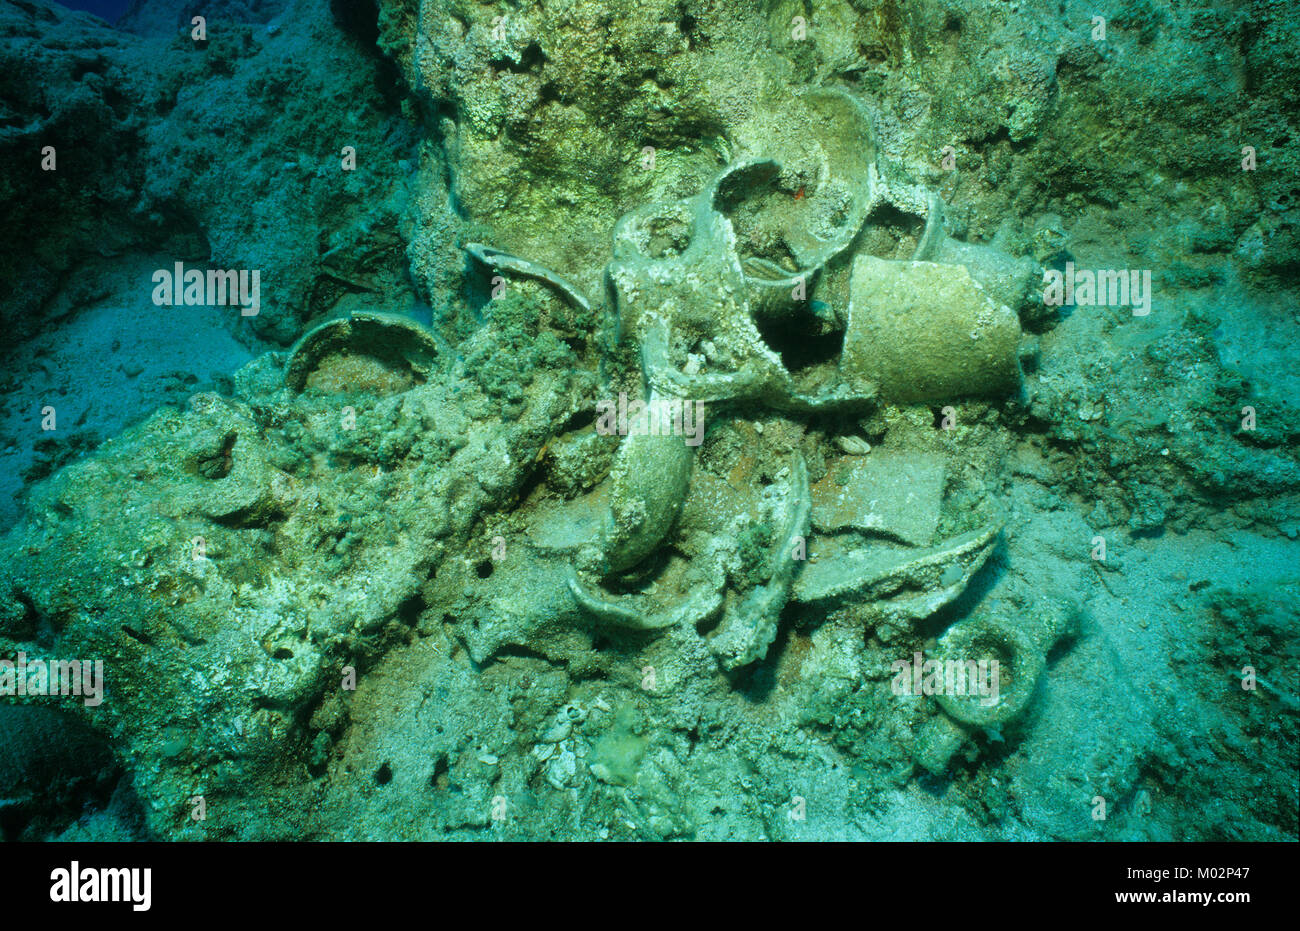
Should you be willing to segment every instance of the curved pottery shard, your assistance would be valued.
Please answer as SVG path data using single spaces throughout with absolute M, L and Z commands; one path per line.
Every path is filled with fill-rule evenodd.
M 357 311 L 348 317 L 328 320 L 305 333 L 291 349 L 284 370 L 285 384 L 293 390 L 301 392 L 308 387 L 335 393 L 369 389 L 381 393 L 394 393 L 426 380 L 436 367 L 441 350 L 433 336 L 418 322 L 398 315 L 372 311 Z
M 991 554 L 1002 525 L 998 521 L 979 529 L 951 538 L 936 546 L 922 549 L 886 545 L 877 541 L 867 542 L 855 534 L 816 538 L 810 543 L 809 564 L 794 583 L 793 596 L 799 602 L 817 604 L 857 601 L 864 602 L 864 611 L 881 622 L 898 623 L 924 619 L 958 596 Z
M 596 588 L 594 592 L 584 585 L 575 569 L 570 569 L 568 587 L 580 611 L 587 617 L 600 623 L 636 630 L 657 630 L 681 625 L 701 623 L 714 616 L 723 605 L 725 577 L 720 571 L 698 571 L 686 566 L 684 560 L 674 559 L 653 587 L 653 592 L 645 594 L 609 595 Z
M 463 244 L 462 249 L 485 266 L 540 280 L 557 289 L 570 301 L 586 311 L 590 311 L 591 307 L 589 299 L 573 284 L 544 266 L 537 263 L 480 243 L 472 242 Z
M 806 267 L 821 266 L 849 247 L 876 201 L 876 144 L 869 118 L 859 102 L 842 89 L 829 88 L 806 91 L 799 97 L 807 112 L 807 122 L 789 121 L 788 113 L 781 116 L 804 139 L 808 139 L 807 126 L 817 127 L 817 150 L 815 189 L 805 194 L 810 210 L 791 227 L 787 239 L 796 259 Z
M 655 550 L 673 525 L 685 496 L 691 473 L 694 450 L 682 435 L 665 435 L 633 431 L 622 440 L 612 472 L 611 506 L 600 547 L 606 564 L 603 569 L 608 572 L 620 572 L 630 569 Z M 652 392 L 648 408 L 663 410 L 681 405 Z
M 741 143 L 756 156 L 731 165 L 718 176 L 707 192 L 710 205 L 726 215 L 736 228 L 758 231 L 757 240 L 770 241 L 775 233 L 782 247 L 770 255 L 754 255 L 745 246 L 739 250 L 753 312 L 764 317 L 791 312 L 802 302 L 792 296 L 796 289 L 807 292 L 824 265 L 848 248 L 883 194 L 876 165 L 876 143 L 870 119 L 858 100 L 838 88 L 814 88 L 799 93 L 779 114 L 766 114 L 740 131 Z
M 709 646 L 725 670 L 733 670 L 764 658 L 776 634 L 780 615 L 789 600 L 796 576 L 803 564 L 801 546 L 809 531 L 811 500 L 806 466 L 802 455 L 796 453 L 791 469 L 791 476 L 781 501 L 776 504 L 774 518 L 782 518 L 782 532 L 767 557 L 768 579 L 734 603 L 729 603 L 724 610 L 724 618 L 718 629 L 709 639 Z

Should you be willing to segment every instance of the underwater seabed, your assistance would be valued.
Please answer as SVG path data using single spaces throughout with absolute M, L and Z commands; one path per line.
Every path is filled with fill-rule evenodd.
M 393 2 L 214 2 L 200 40 L 180 2 L 137 0 L 116 26 L 39 0 L 0 1 L 1 148 L 21 169 L 3 188 L 8 227 L 25 231 L 3 260 L 0 360 L 0 833 L 22 840 L 1297 840 L 1300 803 L 1300 432 L 1296 418 L 1300 245 L 1288 100 L 1300 23 L 1288 10 L 1179 10 L 1129 3 L 1098 39 L 1091 9 L 1037 0 L 1006 7 L 963 0 L 601 4 Z

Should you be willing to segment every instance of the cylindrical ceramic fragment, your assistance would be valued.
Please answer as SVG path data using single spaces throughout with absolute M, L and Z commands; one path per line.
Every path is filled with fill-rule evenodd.
M 876 384 L 883 398 L 893 401 L 937 403 L 968 395 L 1003 396 L 1017 391 L 1020 375 L 1017 348 L 1020 336 L 1019 320 L 1011 309 L 994 301 L 963 266 L 920 262 L 897 262 L 862 254 L 855 260 L 852 271 L 849 314 L 840 369 L 850 385 Z

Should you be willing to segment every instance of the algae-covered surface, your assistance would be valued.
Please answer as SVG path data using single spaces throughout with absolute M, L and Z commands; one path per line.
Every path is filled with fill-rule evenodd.
M 0 201 L 9 241 L 0 258 L 0 832 L 10 840 L 1296 840 L 1300 742 L 1300 144 L 1300 10 L 1282 0 L 1018 0 L 212 0 L 137 0 L 101 17 L 42 0 L 0 0 Z

